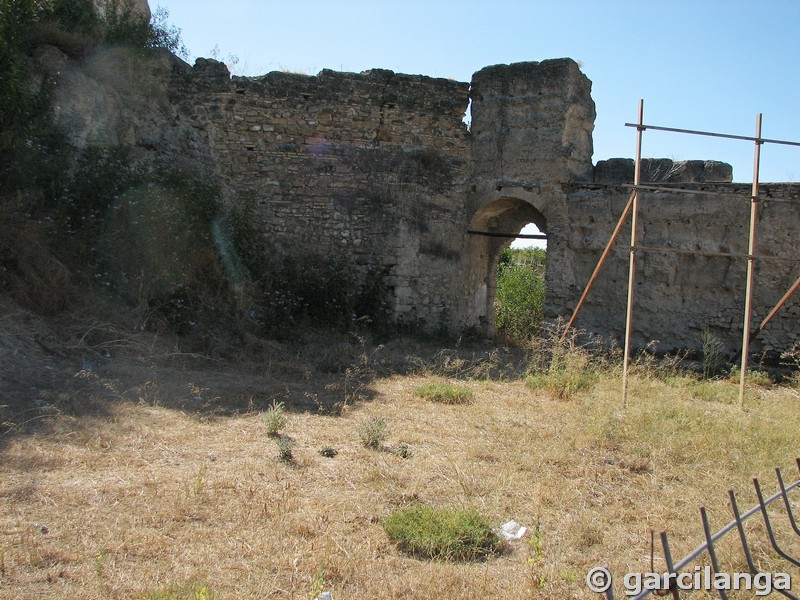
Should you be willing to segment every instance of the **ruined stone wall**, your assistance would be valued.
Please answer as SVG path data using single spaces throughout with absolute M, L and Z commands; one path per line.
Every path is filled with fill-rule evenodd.
M 468 84 L 377 70 L 359 74 L 324 71 L 317 76 L 275 72 L 258 78 L 230 78 L 223 64 L 202 59 L 173 83 L 173 95 L 181 122 L 202 134 L 234 202 L 255 201 L 258 224 L 269 246 L 285 257 L 342 256 L 365 271 L 378 271 L 385 281 L 387 299 L 397 319 L 429 328 L 436 326 L 452 313 L 450 295 L 464 231 L 465 209 L 460 199 L 467 176 L 467 129 L 462 120 L 468 103 Z
M 699 348 L 704 328 L 723 341 L 730 353 L 741 347 L 745 292 L 750 202 L 750 185 L 718 183 L 683 183 L 660 185 L 686 190 L 721 193 L 717 195 L 654 191 L 641 193 L 637 261 L 637 273 L 634 296 L 633 344 L 640 348 L 657 339 L 657 349 Z M 756 251 L 753 302 L 754 329 L 797 278 L 799 262 L 792 226 L 800 220 L 800 185 L 762 185 Z M 568 315 L 584 287 L 632 191 L 618 184 L 576 185 L 568 194 L 570 231 L 565 244 L 570 248 L 564 274 L 569 283 L 564 296 L 550 298 L 551 306 L 560 306 L 557 314 Z M 630 239 L 629 220 L 575 325 L 621 343 L 624 330 Z M 795 296 L 752 343 L 752 351 L 785 351 L 800 338 L 800 298 Z
M 594 113 L 590 82 L 571 59 L 486 67 L 467 83 L 375 70 L 359 74 L 323 71 L 317 77 L 277 72 L 258 78 L 230 78 L 223 64 L 202 59 L 173 78 L 170 91 L 179 127 L 191 129 L 196 151 L 209 155 L 233 202 L 255 202 L 257 226 L 278 254 L 302 260 L 310 255 L 339 256 L 362 269 L 379 274 L 395 320 L 426 330 L 445 327 L 454 333 L 471 329 L 492 334 L 496 263 L 509 239 L 467 233 L 515 233 L 531 221 L 548 235 L 546 317 L 569 317 L 631 192 L 622 185 L 632 180 L 632 161 L 619 159 L 591 165 Z M 681 250 L 639 253 L 633 342 L 638 348 L 659 339 L 659 349 L 699 348 L 701 330 L 708 328 L 734 353 L 741 336 L 745 260 L 717 255 L 746 253 L 749 189 L 731 184 L 730 166 L 715 162 L 651 160 L 644 163 L 645 179 L 702 190 L 724 191 L 726 196 L 656 192 L 644 193 L 641 204 L 642 244 Z M 759 254 L 780 258 L 758 261 L 753 316 L 759 320 L 797 277 L 791 224 L 800 221 L 796 186 L 768 186 L 760 231 Z M 578 320 L 577 327 L 620 341 L 624 333 L 629 234 L 625 231 Z M 794 299 L 755 342 L 754 349 L 786 350 L 798 338 L 798 303 Z M 468 98 L 472 98 L 470 132 L 461 121 Z
M 221 181 L 231 209 L 252 204 L 252 224 L 275 254 L 302 266 L 309 257 L 336 257 L 364 276 L 375 275 L 394 320 L 420 330 L 476 331 L 491 335 L 497 259 L 511 239 L 478 234 L 515 233 L 532 222 L 548 235 L 545 314 L 549 318 L 569 317 L 629 196 L 633 161 L 619 159 L 591 165 L 594 112 L 590 82 L 570 59 L 488 67 L 475 74 L 471 84 L 375 70 L 359 74 L 323 71 L 317 77 L 279 72 L 255 78 L 231 78 L 224 64 L 199 58 L 194 68 L 162 52 L 133 61 L 123 49 L 101 49 L 79 64 L 51 48 L 39 58 L 58 80 L 55 120 L 77 150 L 126 146 L 136 160 L 189 161 Z M 700 332 L 707 327 L 735 353 L 741 336 L 745 260 L 712 254 L 744 254 L 747 242 L 749 187 L 731 184 L 730 167 L 711 161 L 680 163 L 657 159 L 644 164 L 645 179 L 693 189 L 723 191 L 727 196 L 646 192 L 641 201 L 642 245 L 678 248 L 682 252 L 649 251 L 639 254 L 633 344 L 643 346 L 657 339 L 661 349 L 700 347 Z M 800 222 L 800 187 L 764 185 L 757 254 L 774 258 L 757 261 L 753 318 L 759 322 L 797 277 L 796 223 Z M 577 321 L 577 327 L 617 340 L 622 340 L 628 263 L 626 230 Z M 753 349 L 786 350 L 799 339 L 800 300 L 795 296 L 757 340 Z M 471 131 L 461 120 L 471 97 Z

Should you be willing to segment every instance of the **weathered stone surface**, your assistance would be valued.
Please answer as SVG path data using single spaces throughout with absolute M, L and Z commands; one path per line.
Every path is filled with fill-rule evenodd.
M 641 178 L 641 183 L 677 183 L 694 182 L 729 183 L 733 181 L 732 168 L 729 164 L 717 161 L 706 160 L 674 161 L 670 159 L 642 159 L 641 164 L 642 169 Z M 617 184 L 634 182 L 634 159 L 615 158 L 598 162 L 594 169 L 594 182 L 599 183 Z
M 54 90 L 54 122 L 61 130 L 66 132 L 68 141 L 79 151 L 87 147 L 135 146 L 148 140 L 159 140 L 169 130 L 164 128 L 164 122 L 170 118 L 171 110 L 166 82 L 178 60 L 166 51 L 154 51 L 148 61 L 137 59 L 129 48 L 100 46 L 79 62 L 72 61 L 61 51 L 49 45 L 39 51 L 38 61 L 58 82 Z
M 595 107 L 590 95 L 591 83 L 580 71 L 577 63 L 570 59 L 555 59 L 539 62 L 529 62 L 487 67 L 474 74 L 472 82 L 472 153 L 476 175 L 516 179 L 540 180 L 556 182 L 591 181 L 593 144 L 591 135 L 594 125 Z
M 476 73 L 471 84 L 375 69 L 360 74 L 323 71 L 314 77 L 280 72 L 252 78 L 231 77 L 223 63 L 199 58 L 194 67 L 157 55 L 153 61 L 127 62 L 122 55 L 94 57 L 82 66 L 60 54 L 48 58 L 60 80 L 56 116 L 77 149 L 97 145 L 127 145 L 166 161 L 187 159 L 199 163 L 221 181 L 228 201 L 254 200 L 257 225 L 271 246 L 288 257 L 339 256 L 361 271 L 379 274 L 395 320 L 417 329 L 492 332 L 497 258 L 511 238 L 476 235 L 467 231 L 514 235 L 531 221 L 548 235 L 546 317 L 569 317 L 627 200 L 633 176 L 633 161 L 618 158 L 591 166 L 594 105 L 590 96 L 591 83 L 570 59 L 488 67 Z M 714 161 L 646 161 L 646 180 L 723 194 L 716 196 L 647 191 L 640 200 L 641 243 L 661 250 L 641 250 L 635 290 L 634 343 L 640 347 L 657 338 L 662 349 L 700 347 L 700 332 L 707 327 L 735 351 L 741 331 L 750 188 L 730 183 L 730 167 Z M 795 185 L 763 186 L 758 247 L 757 269 L 754 315 L 763 316 L 796 278 L 796 226 L 800 219 L 800 188 Z M 578 327 L 618 340 L 623 336 L 629 232 L 625 230 L 577 322 Z M 799 337 L 800 298 L 794 297 L 757 341 L 753 349 L 787 350 Z M 471 97 L 471 131 L 461 121 Z

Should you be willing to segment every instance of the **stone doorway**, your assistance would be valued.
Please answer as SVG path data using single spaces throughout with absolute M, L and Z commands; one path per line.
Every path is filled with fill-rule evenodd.
M 469 307 L 467 313 L 468 325 L 478 329 L 482 335 L 493 337 L 496 331 L 494 304 L 496 295 L 497 269 L 501 253 L 510 245 L 525 226 L 532 223 L 546 236 L 548 232 L 547 222 L 543 214 L 529 202 L 516 197 L 504 196 L 486 203 L 477 210 L 471 219 L 467 243 L 466 264 L 467 302 Z

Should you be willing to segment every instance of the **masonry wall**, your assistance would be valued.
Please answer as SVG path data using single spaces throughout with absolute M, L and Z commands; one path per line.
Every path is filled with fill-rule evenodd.
M 422 330 L 479 331 L 492 334 L 496 263 L 509 239 L 466 233 L 515 233 L 532 221 L 548 234 L 547 318 L 569 317 L 631 191 L 623 185 L 632 179 L 632 161 L 622 159 L 591 165 L 594 113 L 590 82 L 570 59 L 488 67 L 475 74 L 471 84 L 375 70 L 359 74 L 323 71 L 317 77 L 276 72 L 257 78 L 230 78 L 223 64 L 200 59 L 193 68 L 176 69 L 169 88 L 177 127 L 191 132 L 193 151 L 208 158 L 227 188 L 230 202 L 255 202 L 257 225 L 276 253 L 302 261 L 307 256 L 341 256 L 364 272 L 379 273 L 394 319 Z M 639 253 L 633 345 L 641 347 L 657 339 L 661 350 L 699 347 L 701 331 L 707 327 L 734 352 L 741 336 L 745 260 L 707 254 L 745 254 L 749 189 L 730 183 L 730 167 L 711 161 L 649 161 L 645 178 L 673 185 L 725 192 L 725 197 L 656 192 L 642 195 L 642 244 L 673 249 Z M 800 221 L 797 186 L 766 187 L 758 253 L 778 258 L 758 261 L 753 318 L 759 320 L 797 277 L 792 225 Z M 623 335 L 629 241 L 622 241 L 614 251 L 576 326 L 619 342 Z M 754 349 L 786 350 L 797 339 L 800 307 L 794 299 L 755 342 Z M 472 131 L 461 121 L 471 96 Z
M 425 328 L 448 325 L 453 312 L 449 290 L 454 285 L 464 232 L 465 208 L 462 197 L 468 174 L 468 133 L 463 117 L 468 104 L 468 84 L 377 70 L 361 74 L 322 71 L 317 77 L 276 72 L 257 78 L 230 78 L 223 64 L 202 59 L 173 82 L 173 96 L 180 120 L 203 135 L 233 202 L 255 201 L 255 216 L 268 244 L 279 254 L 300 260 L 309 256 L 342 256 L 365 272 L 379 272 L 385 283 L 385 294 L 397 320 Z
M 640 197 L 640 229 L 634 297 L 633 344 L 641 348 L 656 339 L 658 349 L 700 348 L 702 331 L 706 329 L 723 341 L 730 353 L 741 347 L 744 307 L 751 186 L 740 184 L 682 182 L 660 186 L 722 194 L 714 195 L 673 192 L 643 192 Z M 761 187 L 754 284 L 752 326 L 754 330 L 798 277 L 798 259 L 794 223 L 800 222 L 800 186 L 768 184 Z M 630 187 L 600 184 L 576 186 L 568 193 L 570 232 L 567 239 L 569 261 L 565 266 L 570 282 L 563 298 L 553 299 L 557 314 L 567 316 L 582 291 L 630 195 Z M 629 221 L 575 325 L 621 343 L 624 336 L 624 329 L 630 238 Z M 800 340 L 800 299 L 795 295 L 753 342 L 752 351 L 784 351 Z

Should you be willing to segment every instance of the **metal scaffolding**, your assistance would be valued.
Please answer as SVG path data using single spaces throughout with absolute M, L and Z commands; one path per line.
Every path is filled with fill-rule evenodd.
M 740 406 L 744 405 L 747 373 L 749 348 L 752 336 L 761 332 L 772 318 L 800 286 L 800 278 L 795 282 L 762 322 L 755 334 L 751 334 L 753 282 L 755 260 L 766 258 L 782 259 L 779 257 L 763 257 L 755 255 L 758 214 L 760 155 L 761 146 L 766 143 L 794 146 L 800 146 L 798 142 L 761 138 L 762 114 L 757 114 L 755 136 L 753 137 L 649 125 L 644 125 L 643 110 L 644 101 L 640 99 L 638 107 L 638 123 L 625 123 L 626 127 L 635 127 L 637 131 L 637 143 L 632 193 L 602 254 L 577 304 L 562 336 L 563 341 L 572 326 L 627 220 L 631 215 L 631 241 L 629 249 L 629 263 L 623 368 L 623 404 L 627 407 L 628 383 L 633 313 L 633 294 L 636 271 L 636 257 L 639 250 L 683 252 L 679 249 L 650 247 L 638 245 L 638 220 L 640 191 L 665 191 L 673 193 L 728 195 L 723 192 L 684 190 L 659 185 L 643 185 L 641 181 L 642 145 L 643 132 L 649 130 L 749 141 L 754 143 L 754 157 L 753 178 L 750 197 L 750 218 L 747 254 L 717 253 L 703 253 L 711 255 L 747 259 L 747 268 L 742 343 L 739 400 Z

